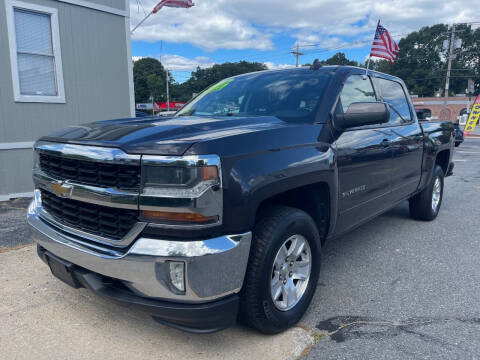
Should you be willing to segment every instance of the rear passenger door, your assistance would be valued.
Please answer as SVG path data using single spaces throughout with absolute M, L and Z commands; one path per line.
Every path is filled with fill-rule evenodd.
M 411 105 L 404 88 L 400 82 L 379 77 L 375 77 L 374 82 L 378 95 L 381 100 L 389 104 L 390 112 L 390 118 L 389 123 L 392 134 L 391 142 L 393 158 L 392 164 L 393 168 L 391 181 L 392 201 L 397 202 L 411 195 L 417 188 L 420 182 L 423 151 L 423 135 L 420 127 L 415 118 Z

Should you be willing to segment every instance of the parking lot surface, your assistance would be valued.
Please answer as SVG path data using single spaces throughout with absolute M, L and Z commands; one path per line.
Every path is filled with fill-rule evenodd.
M 11 248 L 17 248 L 31 243 L 30 234 L 25 222 L 26 214 L 26 210 L 30 201 L 28 198 L 19 198 L 10 201 L 0 202 L 0 252 L 5 251 Z
M 144 314 L 99 298 L 85 289 L 75 290 L 55 279 L 49 272 L 48 267 L 39 260 L 30 242 L 24 219 L 27 199 L 0 203 L 0 344 L 2 359 L 55 359 L 59 358 L 80 359 L 92 358 L 121 359 L 182 359 L 186 358 L 211 359 L 249 358 L 254 359 L 284 359 L 302 357 L 309 359 L 480 359 L 480 139 L 468 139 L 456 150 L 454 175 L 446 179 L 443 204 L 438 218 L 432 223 L 414 221 L 409 216 L 406 202 L 349 234 L 328 244 L 323 250 L 321 275 L 314 299 L 300 326 L 278 336 L 265 336 L 240 326 L 214 334 L 204 335 L 189 334 L 160 325 Z
M 455 150 L 455 168 L 453 176 L 446 178 L 444 197 L 441 210 L 436 220 L 432 222 L 421 222 L 412 220 L 409 215 L 407 202 L 343 237 L 329 244 L 324 248 L 322 270 L 317 291 L 312 304 L 304 319 L 305 323 L 327 335 L 320 339 L 308 354 L 307 359 L 480 359 L 480 139 L 468 139 Z

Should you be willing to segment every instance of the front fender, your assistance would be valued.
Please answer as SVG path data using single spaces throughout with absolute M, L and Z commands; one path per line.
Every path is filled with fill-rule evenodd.
M 290 190 L 307 185 L 318 183 L 324 183 L 328 185 L 330 196 L 330 214 L 336 214 L 336 207 L 337 181 L 334 152 L 329 143 L 318 143 L 267 151 L 237 158 L 226 158 L 222 166 L 228 169 L 228 175 L 224 182 L 225 186 L 225 203 L 229 210 L 224 215 L 224 227 L 230 231 L 237 231 L 248 230 L 253 227 L 257 210 L 261 203 L 271 197 Z M 333 228 L 335 216 L 331 216 L 330 228 Z

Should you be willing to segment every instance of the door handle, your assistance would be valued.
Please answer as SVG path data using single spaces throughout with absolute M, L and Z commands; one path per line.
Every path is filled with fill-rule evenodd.
M 381 145 L 382 147 L 386 147 L 390 146 L 390 142 L 391 143 L 388 139 L 384 139 L 383 141 L 382 139 Z

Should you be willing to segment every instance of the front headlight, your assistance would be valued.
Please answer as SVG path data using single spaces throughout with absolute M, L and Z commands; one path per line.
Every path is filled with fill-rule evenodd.
M 180 226 L 197 225 L 208 226 L 220 224 L 222 215 L 222 188 L 220 162 L 218 155 L 203 156 L 169 157 L 157 156 L 142 156 L 142 190 L 140 201 L 141 216 L 145 220 L 166 226 Z
M 220 180 L 217 166 L 213 165 L 185 167 L 160 165 L 158 166 L 146 165 L 142 168 L 143 188 L 143 193 L 147 195 L 184 198 L 187 197 L 196 197 L 200 195 L 209 188 L 220 185 Z

